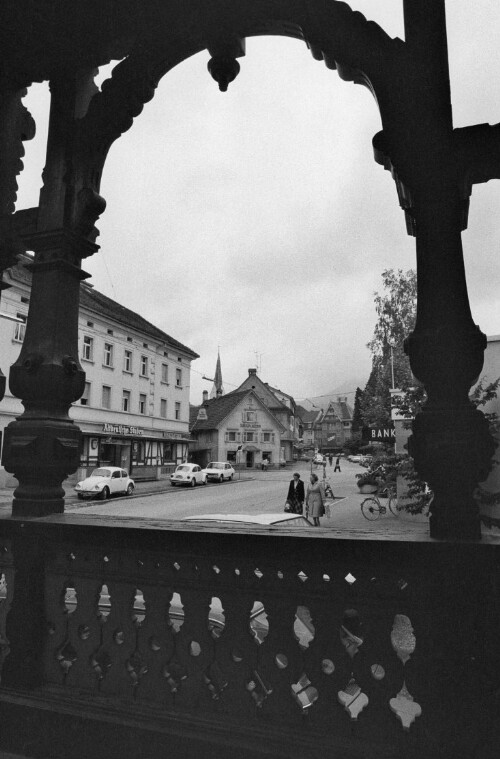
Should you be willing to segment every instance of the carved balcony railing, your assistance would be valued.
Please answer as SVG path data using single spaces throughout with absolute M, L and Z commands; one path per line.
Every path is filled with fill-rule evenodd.
M 168 748 L 174 756 L 383 757 L 494 757 L 500 744 L 499 552 L 496 545 L 395 542 L 324 538 L 321 531 L 298 535 L 209 531 L 201 534 L 179 525 L 83 518 L 75 515 L 28 521 L 0 521 L 0 571 L 6 587 L 0 601 L 0 656 L 4 656 L 0 702 L 0 748 L 38 757 L 164 757 Z

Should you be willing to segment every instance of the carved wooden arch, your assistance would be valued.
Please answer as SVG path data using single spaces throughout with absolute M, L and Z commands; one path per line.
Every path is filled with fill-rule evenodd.
M 79 176 L 75 178 L 75 198 L 79 199 L 74 216 L 75 223 L 85 217 L 85 205 L 91 200 L 97 210 L 101 176 L 107 154 L 113 142 L 129 129 L 148 101 L 152 99 L 160 79 L 180 63 L 205 49 L 230 58 L 237 42 L 247 37 L 268 35 L 285 36 L 305 41 L 315 59 L 324 61 L 328 68 L 336 69 L 341 79 L 365 85 L 372 92 L 384 118 L 383 109 L 387 100 L 395 65 L 404 51 L 404 43 L 397 38 L 392 39 L 375 23 L 367 20 L 361 13 L 352 10 L 346 3 L 335 0 L 285 0 L 238 1 L 207 3 L 202 14 L 199 6 L 181 3 L 177 7 L 174 23 L 167 24 L 165 15 L 155 28 L 148 28 L 134 45 L 127 57 L 115 66 L 111 76 L 91 98 L 85 115 L 78 121 L 76 142 L 79 159 L 75 163 L 80 167 Z

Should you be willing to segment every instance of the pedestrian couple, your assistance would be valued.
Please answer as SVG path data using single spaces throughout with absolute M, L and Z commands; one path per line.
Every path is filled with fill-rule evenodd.
M 317 475 L 312 472 L 310 476 L 310 483 L 305 493 L 304 483 L 300 478 L 300 473 L 294 473 L 292 481 L 290 483 L 285 507 L 285 511 L 298 514 L 303 514 L 304 500 L 306 504 L 306 516 L 312 517 L 314 526 L 320 526 L 319 518 L 325 514 L 324 499 L 323 493 Z

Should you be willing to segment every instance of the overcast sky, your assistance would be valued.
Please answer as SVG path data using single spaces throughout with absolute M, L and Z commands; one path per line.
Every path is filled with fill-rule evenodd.
M 238 78 L 221 94 L 206 69 L 208 52 L 192 57 L 164 77 L 155 96 L 131 128 L 111 149 L 100 188 L 108 207 L 99 221 L 101 251 L 83 264 L 96 288 L 134 310 L 202 356 L 192 365 L 191 402 L 199 402 L 202 391 L 211 387 L 200 375 L 213 376 L 219 344 L 226 392 L 242 382 L 258 351 L 261 356 L 261 378 L 299 398 L 324 394 L 341 385 L 365 384 L 371 366 L 367 344 L 374 326 L 373 292 L 380 288 L 381 272 L 388 267 L 407 269 L 415 266 L 414 239 L 407 236 L 393 180 L 373 159 L 371 139 L 381 127 L 376 104 L 366 88 L 345 82 L 312 57 L 303 42 L 279 37 L 249 38 Z M 447 9 L 454 126 L 500 121 L 500 98 L 498 94 L 500 21 L 497 0 L 477 0 L 473 3 L 448 0 Z M 488 335 L 500 333 L 498 301 L 500 222 L 500 182 L 474 187 L 468 230 L 463 236 L 470 295 L 474 318 Z M 44 158 L 48 106 L 47 85 L 35 85 L 25 100 L 37 122 L 37 138 L 26 146 L 25 173 L 21 176 L 18 209 L 37 204 Z M 403 37 L 402 0 L 359 0 L 349 3 L 394 36 Z

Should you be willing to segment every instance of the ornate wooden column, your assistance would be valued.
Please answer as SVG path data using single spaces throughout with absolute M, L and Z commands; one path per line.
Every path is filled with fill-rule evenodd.
M 413 373 L 424 384 L 428 398 L 420 414 L 415 418 L 409 448 L 418 472 L 434 491 L 430 520 L 431 537 L 443 539 L 479 539 L 481 535 L 478 508 L 473 499 L 473 491 L 490 469 L 494 446 L 485 417 L 469 401 L 469 390 L 481 373 L 486 339 L 472 319 L 467 290 L 461 236 L 461 232 L 466 226 L 470 190 L 474 181 L 484 181 L 494 175 L 484 165 L 484 153 L 477 161 L 478 143 L 485 131 L 453 130 L 450 96 L 444 0 L 404 0 L 406 48 L 394 86 L 395 92 L 382 133 L 374 138 L 376 159 L 391 170 L 396 180 L 400 202 L 406 214 L 408 232 L 416 237 L 418 293 L 416 328 L 404 343 Z
M 487 477 L 494 446 L 485 416 L 469 401 L 469 390 L 481 373 L 486 339 L 472 319 L 467 293 L 460 230 L 463 206 L 456 187 L 447 187 L 443 181 L 443 186 L 416 196 L 414 208 L 417 244 L 418 302 L 416 327 L 404 345 L 414 374 L 425 386 L 428 398 L 421 413 L 415 418 L 409 449 L 419 473 L 430 485 L 435 494 L 431 509 L 430 524 L 431 536 L 437 538 L 464 538 L 479 539 L 481 534 L 478 508 L 473 499 L 473 492 L 479 482 Z
M 81 432 L 68 415 L 70 405 L 83 393 L 85 376 L 78 359 L 78 326 L 80 281 L 87 276 L 81 269 L 81 259 L 97 251 L 93 223 L 106 204 L 92 189 L 78 186 L 79 169 L 85 162 L 76 147 L 75 134 L 78 114 L 85 93 L 89 94 L 88 78 L 71 74 L 51 82 L 51 108 L 46 162 L 39 208 L 17 214 L 17 225 L 27 249 L 35 251 L 34 262 L 29 267 L 33 275 L 28 321 L 22 350 L 10 373 L 10 387 L 13 394 L 22 400 L 25 412 L 5 430 L 3 464 L 20 482 L 14 493 L 13 515 L 38 516 L 64 511 L 63 481 L 79 464 Z
M 31 139 L 35 136 L 35 125 L 31 116 L 22 103 L 22 99 L 27 91 L 23 89 L 19 89 L 13 85 L 4 84 L 0 91 L 0 292 L 9 286 L 1 281 L 1 277 L 4 270 L 15 263 L 16 256 L 22 249 L 21 243 L 16 234 L 13 223 L 13 217 L 17 192 L 17 175 L 22 171 L 23 165 L 22 158 L 24 154 L 23 141 Z M 0 367 L 0 401 L 4 396 L 6 380 Z

